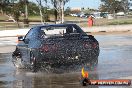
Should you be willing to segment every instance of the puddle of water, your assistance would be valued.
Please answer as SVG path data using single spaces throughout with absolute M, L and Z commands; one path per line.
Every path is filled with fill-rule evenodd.
M 81 71 L 79 72 L 75 72 L 59 74 L 47 73 L 42 72 L 32 73 L 32 72 L 21 69 L 22 70 L 16 70 L 13 65 L 11 61 L 11 53 L 4 53 L 0 54 L 0 88 L 7 88 L 5 87 L 12 88 L 83 88 L 81 85 L 79 80 L 80 80 Z M 131 39 L 132 41 L 132 36 L 121 36 L 111 35 L 107 36 L 96 36 L 99 41 L 101 46 L 100 51 L 99 61 L 97 69 L 94 70 L 89 72 L 89 77 L 92 79 L 111 79 L 126 78 L 131 77 L 130 79 L 132 79 L 132 69 L 131 70 L 132 64 L 132 46 Z M 132 86 L 128 87 L 129 86 L 117 87 L 109 87 L 104 86 L 100 87 L 95 86 L 91 86 L 87 88 L 131 88 Z M 126 43 L 130 43 L 128 44 L 126 46 Z

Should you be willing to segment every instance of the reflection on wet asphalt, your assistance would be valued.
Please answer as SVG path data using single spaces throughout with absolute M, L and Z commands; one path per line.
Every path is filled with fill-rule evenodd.
M 95 35 L 96 39 L 99 41 L 100 45 L 100 54 L 99 59 L 98 66 L 94 71 L 90 71 L 89 74 L 91 75 L 89 75 L 91 79 L 130 79 L 132 80 L 132 39 L 132 35 Z M 81 73 L 77 71 L 78 72 L 73 72 L 60 74 L 40 72 L 34 73 L 31 72 L 23 69 L 19 70 L 16 70 L 11 61 L 11 53 L 0 53 L 0 88 L 80 88 L 82 87 L 83 88 L 80 83 L 80 75 Z M 102 86 L 104 87 L 91 86 L 86 88 L 131 88 L 132 86 L 114 87 Z

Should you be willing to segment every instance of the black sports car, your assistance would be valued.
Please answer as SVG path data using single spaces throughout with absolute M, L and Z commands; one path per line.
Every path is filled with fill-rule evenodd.
M 91 35 L 87 35 L 80 27 L 75 24 L 55 24 L 51 25 L 46 25 L 38 26 L 31 28 L 27 34 L 23 37 L 24 36 L 19 36 L 18 39 L 20 41 L 16 47 L 16 49 L 13 53 L 12 55 L 13 59 L 12 60 L 14 64 L 17 68 L 30 68 L 34 70 L 37 70 L 42 67 L 46 69 L 49 68 L 56 68 L 67 67 L 65 68 L 71 67 L 77 65 L 83 65 L 89 63 L 90 65 L 94 63 L 97 64 L 98 60 L 99 52 L 99 44 L 97 40 Z

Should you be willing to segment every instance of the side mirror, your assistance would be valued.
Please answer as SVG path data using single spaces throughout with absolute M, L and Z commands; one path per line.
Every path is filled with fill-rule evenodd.
M 28 44 L 30 40 L 28 39 L 24 39 L 24 43 Z
M 24 40 L 24 36 L 19 36 L 18 39 L 18 41 L 23 41 Z

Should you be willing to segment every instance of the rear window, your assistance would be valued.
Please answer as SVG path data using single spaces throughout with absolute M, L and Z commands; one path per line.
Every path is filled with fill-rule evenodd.
M 51 27 L 45 27 L 40 29 L 43 31 L 45 35 L 60 35 L 73 33 L 77 33 L 77 31 L 73 26 L 59 27 L 55 27 L 49 26 Z
M 40 29 L 44 31 L 43 32 L 47 35 L 55 35 L 62 34 L 66 33 L 66 27 L 46 27 L 48 28 L 44 28 Z

